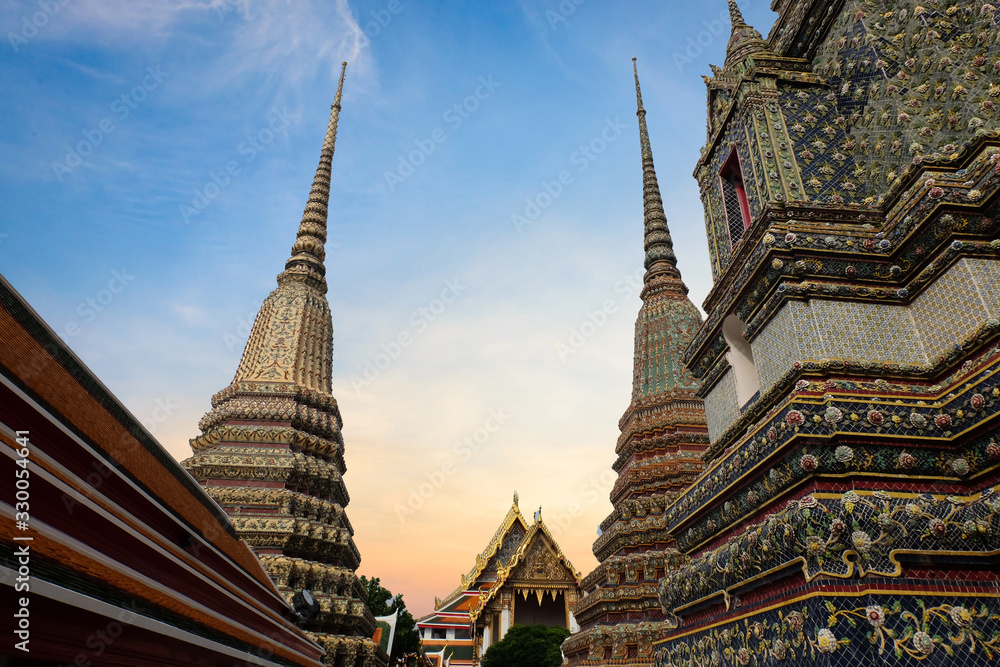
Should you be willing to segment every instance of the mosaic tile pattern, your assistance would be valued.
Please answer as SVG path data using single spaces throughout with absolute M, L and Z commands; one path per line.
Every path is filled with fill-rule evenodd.
M 997 58 L 1000 48 L 996 37 L 1000 16 L 989 4 L 964 0 L 947 4 L 926 3 L 870 3 L 843 11 L 813 60 L 813 70 L 825 78 L 828 88 L 821 104 L 815 104 L 811 92 L 800 96 L 803 103 L 789 122 L 802 129 L 792 134 L 803 177 L 812 182 L 814 201 L 873 203 L 915 158 L 933 154 L 953 154 L 975 129 L 997 126 L 996 90 Z
M 717 463 L 703 475 L 667 510 L 668 529 L 676 536 L 678 549 L 687 552 L 758 510 L 761 499 L 778 497 L 812 475 L 839 474 L 855 471 L 870 477 L 904 474 L 913 478 L 961 479 L 980 474 L 1000 464 L 1000 443 L 996 443 L 996 417 L 1000 412 L 1000 348 L 995 347 L 932 394 L 917 393 L 889 402 L 858 393 L 879 390 L 877 382 L 824 381 L 806 382 L 780 410 L 769 415 L 737 444 L 718 456 Z M 930 439 L 959 444 L 947 451 L 924 447 L 907 447 L 907 442 Z M 743 486 L 724 503 L 705 510 L 716 499 L 729 493 L 737 483 Z M 752 481 L 744 480 L 747 472 L 763 464 L 768 468 Z M 977 432 L 984 434 L 970 440 L 962 440 L 961 434 Z M 832 390 L 839 394 L 816 401 Z M 725 446 L 734 444 L 731 438 L 720 441 Z M 687 523 L 695 514 L 699 518 L 693 523 Z M 850 439 L 855 445 L 840 444 Z M 894 390 L 887 382 L 884 390 Z
M 978 294 L 990 317 L 995 318 L 1000 318 L 1000 262 L 987 259 L 966 259 L 961 262 L 966 266 L 975 284 Z
M 790 301 L 776 313 L 762 333 L 755 338 L 752 345 L 758 370 L 762 394 L 767 392 L 779 379 L 785 373 L 792 368 L 793 363 L 798 360 L 817 359 L 824 356 L 821 340 L 817 331 L 812 310 L 808 302 Z
M 710 439 L 713 441 L 722 435 L 726 430 L 739 416 L 735 378 L 733 371 L 729 368 L 704 399 Z
M 825 358 L 915 364 L 935 363 L 950 352 L 957 343 L 968 338 L 991 317 L 996 318 L 1000 312 L 1000 261 L 966 257 L 943 274 L 908 306 L 813 299 L 809 302 L 788 301 L 773 317 L 752 343 L 762 394 L 766 393 L 791 369 L 796 361 L 818 361 Z M 724 429 L 733 422 L 710 417 L 710 422 Z M 722 433 L 710 429 L 713 439 Z M 733 405 L 738 409 L 734 392 Z M 722 400 L 719 393 L 713 400 Z
M 812 308 L 818 333 L 821 338 L 825 357 L 869 361 L 919 364 L 926 363 L 927 359 L 923 351 L 922 342 L 916 331 L 909 313 L 906 309 L 883 304 L 813 300 Z
M 974 280 L 965 260 L 957 263 L 941 276 L 909 306 L 914 323 L 917 327 L 929 360 L 945 355 L 957 343 L 965 338 L 988 318 L 988 314 L 977 294 Z
M 833 667 L 866 665 L 909 665 L 924 664 L 962 666 L 994 664 L 1000 648 L 1000 633 L 995 632 L 999 591 L 995 581 L 953 581 L 953 586 L 964 593 L 943 594 L 923 589 L 915 582 L 895 595 L 873 589 L 863 589 L 852 595 L 846 590 L 832 590 L 826 595 L 802 598 L 751 614 L 742 619 L 656 645 L 655 667 L 678 667 L 685 665 L 720 667 L 738 667 L 791 664 L 827 665 Z
M 800 345 L 794 334 L 793 314 L 789 303 L 775 314 L 768 324 L 751 343 L 757 368 L 761 392 L 766 393 L 783 373 L 787 371 L 800 356 Z
M 840 578 L 862 579 L 871 575 L 898 576 L 902 571 L 899 556 L 905 553 L 922 552 L 930 557 L 994 551 L 1000 547 L 1000 499 L 996 488 L 969 495 L 939 498 L 926 494 L 874 491 L 819 492 L 788 503 L 783 510 L 756 524 L 744 525 L 743 533 L 729 538 L 721 545 L 700 555 L 682 568 L 668 574 L 659 584 L 659 597 L 664 610 L 672 610 L 680 604 L 731 589 L 760 572 L 788 566 L 802 571 L 808 581 L 824 573 Z

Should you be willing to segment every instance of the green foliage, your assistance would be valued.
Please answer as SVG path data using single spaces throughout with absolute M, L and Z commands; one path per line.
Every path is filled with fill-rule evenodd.
M 360 580 L 366 588 L 368 595 L 368 605 L 374 616 L 386 616 L 399 611 L 392 651 L 390 655 L 389 665 L 415 665 L 420 648 L 419 643 L 419 633 L 416 627 L 416 622 L 412 615 L 408 612 L 402 594 L 394 595 L 380 584 L 380 578 L 367 578 L 361 575 Z
M 502 641 L 487 649 L 482 663 L 482 667 L 558 667 L 563 663 L 560 646 L 570 633 L 563 627 L 548 627 L 540 625 L 515 625 L 508 630 Z

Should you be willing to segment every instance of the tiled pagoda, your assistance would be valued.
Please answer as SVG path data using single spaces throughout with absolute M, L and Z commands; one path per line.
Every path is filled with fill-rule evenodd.
M 320 609 L 305 622 L 306 633 L 326 649 L 325 664 L 341 667 L 373 667 L 385 664 L 387 657 L 371 640 L 376 624 L 366 605 L 366 591 L 355 572 L 361 560 L 345 510 L 349 497 L 342 477 L 346 469 L 339 407 L 331 392 L 333 343 L 324 261 L 331 170 L 344 78 L 345 62 L 315 176 L 291 255 L 277 280 L 278 286 L 265 300 L 256 319 L 233 382 L 213 397 L 212 407 L 199 424 L 203 434 L 191 440 L 194 455 L 183 464 L 228 513 L 238 533 L 251 547 L 288 601 L 299 591 L 309 591 Z
M 690 561 L 663 579 L 658 590 L 671 632 L 656 643 L 656 665 L 726 667 L 776 665 L 995 665 L 1000 658 L 1000 269 L 1000 131 L 1000 11 L 992 4 L 962 0 L 773 1 L 778 18 L 766 40 L 748 24 L 731 0 L 732 33 L 723 65 L 708 79 L 708 139 L 695 170 L 704 206 L 714 285 L 704 304 L 707 318 L 683 358 L 701 384 L 711 440 L 704 473 L 666 510 L 666 531 Z
M 582 582 L 586 594 L 573 610 L 582 631 L 566 640 L 562 649 L 573 665 L 651 665 L 652 647 L 664 619 L 657 597 L 657 581 L 687 558 L 670 547 L 664 512 L 681 490 L 695 479 L 702 468 L 701 455 L 709 442 L 703 403 L 697 395 L 699 383 L 679 360 L 701 324 L 701 315 L 687 296 L 688 291 L 679 273 L 656 176 L 637 72 L 635 78 L 643 177 L 645 272 L 641 306 L 636 323 L 632 401 L 619 422 L 621 433 L 617 443 L 615 469 L 619 476 L 610 494 L 614 510 L 600 525 L 602 532 L 592 548 L 601 564 Z

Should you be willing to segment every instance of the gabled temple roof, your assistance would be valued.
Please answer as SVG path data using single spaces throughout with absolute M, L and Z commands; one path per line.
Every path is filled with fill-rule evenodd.
M 462 592 L 473 587 L 488 566 L 499 561 L 501 566 L 509 559 L 511 554 L 498 553 L 505 544 L 512 544 L 516 538 L 516 544 L 520 544 L 524 536 L 530 529 L 519 509 L 517 492 L 514 492 L 512 505 L 491 540 L 483 551 L 477 554 L 475 565 L 467 574 L 463 575 L 459 587 L 442 599 L 436 597 L 434 608 L 438 610 L 454 601 Z M 515 534 L 520 531 L 520 535 Z
M 455 613 L 468 613 L 471 620 L 475 620 L 479 611 L 501 588 L 525 557 L 534 541 L 542 536 L 579 587 L 581 576 L 567 558 L 541 518 L 541 509 L 536 513 L 534 522 L 530 527 L 518 507 L 518 497 L 515 492 L 512 505 L 486 548 L 476 556 L 476 563 L 469 573 L 462 576 L 461 585 L 443 598 L 435 598 L 434 611 L 418 620 L 423 623 L 442 614 Z
M 531 526 L 513 555 L 505 565 L 498 569 L 497 579 L 484 594 L 480 594 L 477 606 L 470 611 L 470 621 L 475 621 L 485 606 L 503 587 L 511 575 L 523 561 L 535 540 L 544 536 L 549 546 L 553 549 L 555 556 L 574 580 L 578 587 L 581 583 L 581 576 L 565 556 L 555 539 L 548 530 L 541 517 L 541 509 L 538 510 L 535 523 Z

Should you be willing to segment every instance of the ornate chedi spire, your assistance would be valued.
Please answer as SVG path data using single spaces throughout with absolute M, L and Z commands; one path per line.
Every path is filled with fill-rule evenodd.
M 771 53 L 769 48 L 759 32 L 754 28 L 746 23 L 735 0 L 727 0 L 732 27 L 730 39 L 727 45 L 726 57 L 724 67 L 729 68 L 741 62 L 749 55 L 762 52 Z
M 279 589 L 289 602 L 299 591 L 309 591 L 319 607 L 307 611 L 304 626 L 308 634 L 326 649 L 326 664 L 382 666 L 387 658 L 371 640 L 376 624 L 365 603 L 367 591 L 355 574 L 361 559 L 344 509 L 350 499 L 342 478 L 345 470 L 341 414 L 331 391 L 333 336 L 324 265 L 331 168 L 346 67 L 344 63 L 318 166 L 291 255 L 277 279 L 278 287 L 266 298 L 258 314 L 232 384 L 212 397 L 212 408 L 199 423 L 202 434 L 190 441 L 194 455 L 183 464 L 228 513 L 240 536 L 250 545 Z
M 654 167 L 651 145 L 649 139 L 637 70 L 636 59 L 633 59 L 637 104 L 637 115 L 639 125 L 643 175 L 644 239 L 645 258 L 644 267 L 649 271 L 656 265 L 657 273 L 663 272 L 679 279 L 680 275 L 676 267 L 676 259 Z M 654 272 L 650 271 L 647 275 L 647 281 Z
M 672 391 L 694 391 L 698 386 L 693 377 L 679 362 L 680 353 L 701 324 L 700 314 L 687 297 L 688 289 L 681 279 L 656 176 L 635 60 L 633 58 L 643 176 L 643 186 L 645 273 L 642 295 L 643 306 L 637 322 L 633 393 L 633 401 Z M 679 333 L 681 340 L 673 340 Z
M 696 478 L 702 467 L 700 456 L 708 443 L 704 406 L 697 396 L 698 383 L 679 359 L 701 325 L 701 314 L 687 296 L 688 291 L 679 273 L 655 172 L 638 77 L 633 58 L 643 174 L 645 276 L 635 334 L 633 391 L 631 403 L 620 421 L 621 434 L 616 445 L 617 459 L 612 468 L 620 474 L 609 495 L 615 510 L 602 522 L 593 551 L 602 564 L 582 582 L 587 594 L 573 610 L 583 630 L 566 641 L 562 649 L 573 665 L 651 665 L 653 641 L 658 637 L 663 616 L 656 594 L 657 583 L 664 572 L 680 566 L 686 558 L 671 548 L 662 515 L 679 492 Z
M 320 159 L 308 199 L 292 250 L 284 271 L 278 278 L 279 283 L 296 280 L 306 280 L 325 294 L 327 290 L 325 279 L 325 244 L 327 233 L 328 204 L 330 187 L 332 158 L 334 153 L 346 66 L 346 61 L 342 66 L 342 70 L 321 152 Z
M 728 3 L 728 7 L 732 25 L 746 25 L 741 12 L 735 0 L 727 0 Z

